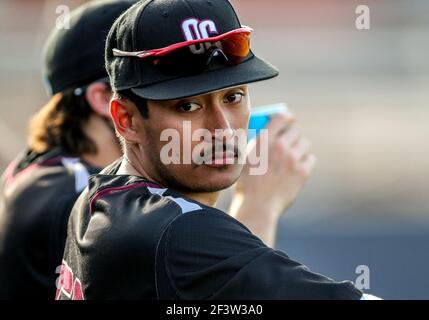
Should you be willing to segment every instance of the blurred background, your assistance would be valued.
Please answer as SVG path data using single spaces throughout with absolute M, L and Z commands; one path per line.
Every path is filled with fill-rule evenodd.
M 280 223 L 276 247 L 286 251 L 289 256 L 305 264 L 313 270 L 339 280 L 347 279 L 355 281 L 361 273 L 355 271 L 363 266 L 369 270 L 369 282 L 364 291 L 389 299 L 429 299 L 429 178 L 429 69 L 429 3 L 424 0 L 379 0 L 375 1 L 343 0 L 306 0 L 296 1 L 274 0 L 232 0 L 244 24 L 255 28 L 251 46 L 255 52 L 278 67 L 282 73 L 277 79 L 251 86 L 253 106 L 285 101 L 296 115 L 304 133 L 312 142 L 318 165 L 298 200 L 285 214 Z M 73 9 L 86 1 L 80 0 L 0 0 L 0 94 L 2 98 L 0 108 L 0 172 L 25 147 L 27 120 L 48 100 L 40 76 L 41 47 L 60 14 L 55 11 L 61 4 Z M 358 30 L 355 25 L 357 5 L 367 5 L 370 10 L 370 30 Z

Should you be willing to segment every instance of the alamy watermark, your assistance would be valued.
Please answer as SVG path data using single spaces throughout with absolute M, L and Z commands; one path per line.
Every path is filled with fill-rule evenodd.
M 60 5 L 58 6 L 57 6 L 55 11 L 58 16 L 57 15 L 56 24 L 56 28 L 59 29 L 70 29 L 70 8 L 66 5 Z
M 355 286 L 360 290 L 369 290 L 370 288 L 370 270 L 368 266 L 366 265 L 358 265 L 355 270 L 355 272 L 358 276 L 355 281 Z
M 261 129 L 259 133 L 259 143 L 252 147 L 248 147 L 247 138 L 248 131 L 256 129 L 215 129 L 214 134 L 206 128 L 198 128 L 192 132 L 191 121 L 183 121 L 182 126 L 182 131 L 177 130 L 172 128 L 164 129 L 160 136 L 160 141 L 167 142 L 162 148 L 160 152 L 160 160 L 164 165 L 175 164 L 218 165 L 249 164 L 249 175 L 264 175 L 268 169 L 268 129 Z M 192 144 L 196 142 L 196 146 Z
M 355 10 L 355 13 L 358 14 L 355 21 L 355 27 L 359 30 L 369 30 L 370 28 L 370 10 L 368 6 L 366 5 L 358 5 Z

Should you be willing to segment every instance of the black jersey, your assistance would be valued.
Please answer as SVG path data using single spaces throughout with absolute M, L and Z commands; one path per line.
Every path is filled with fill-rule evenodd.
M 100 170 L 90 166 L 77 158 L 67 156 L 61 149 L 53 149 L 43 154 L 38 154 L 27 150 L 8 166 L 2 177 L 0 187 L 0 299 L 19 299 L 23 298 L 40 299 L 54 299 L 56 290 L 55 283 L 61 263 L 66 236 L 67 222 L 71 209 L 79 194 L 87 184 L 88 176 Z
M 114 175 L 119 166 L 118 162 L 108 167 L 104 172 L 90 177 L 88 187 L 78 199 L 71 213 L 57 299 L 361 299 L 362 293 L 350 282 L 338 282 L 310 271 L 303 265 L 289 258 L 284 252 L 268 247 L 242 224 L 224 212 L 187 198 L 169 189 L 164 188 L 141 177 L 128 175 Z

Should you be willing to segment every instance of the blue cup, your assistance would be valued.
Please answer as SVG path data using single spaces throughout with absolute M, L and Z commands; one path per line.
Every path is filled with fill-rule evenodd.
M 265 128 L 268 122 L 269 122 L 270 116 L 276 114 L 281 113 L 288 109 L 286 103 L 277 103 L 274 104 L 257 107 L 251 109 L 251 113 L 248 128 L 248 141 L 254 138 L 259 134 L 261 129 Z

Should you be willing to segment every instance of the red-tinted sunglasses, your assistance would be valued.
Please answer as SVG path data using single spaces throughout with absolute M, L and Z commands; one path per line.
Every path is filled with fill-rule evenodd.
M 250 51 L 250 35 L 253 29 L 243 25 L 242 27 L 217 36 L 201 39 L 190 40 L 170 45 L 163 48 L 133 52 L 129 52 L 113 49 L 113 55 L 119 57 L 151 58 L 152 64 L 160 69 L 165 73 L 185 73 L 200 72 L 208 66 L 214 56 L 222 56 L 223 63 L 230 65 L 236 65 L 242 62 L 246 58 Z M 205 46 L 202 51 L 200 46 Z

